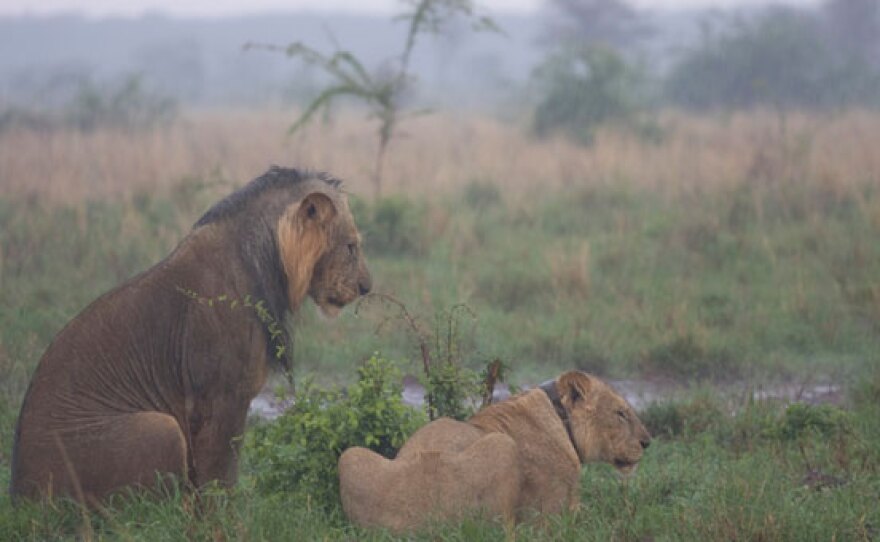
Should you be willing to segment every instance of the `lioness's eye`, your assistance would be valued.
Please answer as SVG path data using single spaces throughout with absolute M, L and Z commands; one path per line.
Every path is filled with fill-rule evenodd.
M 347 245 L 350 255 L 354 256 L 355 255 L 357 250 L 357 246 L 356 243 L 350 243 Z
M 623 410 L 619 410 L 618 409 L 617 414 L 622 420 L 627 420 L 625 412 Z

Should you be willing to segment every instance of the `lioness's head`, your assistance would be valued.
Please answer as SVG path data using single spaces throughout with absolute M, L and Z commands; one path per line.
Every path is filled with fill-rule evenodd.
M 628 474 L 634 470 L 651 440 L 650 435 L 628 402 L 609 386 L 598 378 L 579 371 L 570 371 L 557 378 L 556 383 L 561 403 L 569 418 L 572 440 L 582 463 L 601 461 L 613 464 L 621 473 Z
M 302 198 L 290 204 L 280 216 L 277 227 L 278 248 L 287 278 L 289 304 L 292 309 L 298 306 L 306 295 L 310 296 L 326 316 L 335 317 L 341 308 L 370 291 L 372 282 L 361 247 L 361 238 L 348 205 L 346 194 L 339 189 L 337 184 L 318 181 L 312 181 L 303 184 Z

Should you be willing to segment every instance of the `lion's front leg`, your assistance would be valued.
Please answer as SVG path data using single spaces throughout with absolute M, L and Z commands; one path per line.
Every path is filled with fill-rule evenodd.
M 190 478 L 196 487 L 202 487 L 216 480 L 224 487 L 231 487 L 237 482 L 238 466 L 238 459 L 241 437 L 244 431 L 248 406 L 247 402 L 237 401 L 233 404 L 223 404 L 223 399 L 214 401 L 211 409 L 199 409 L 192 415 L 190 420 L 192 451 L 192 470 Z

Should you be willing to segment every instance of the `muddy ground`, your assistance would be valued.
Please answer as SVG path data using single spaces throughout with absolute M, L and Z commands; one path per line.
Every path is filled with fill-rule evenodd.
M 755 400 L 774 400 L 786 403 L 801 402 L 812 404 L 828 403 L 838 405 L 844 402 L 843 386 L 828 379 L 817 379 L 812 381 L 779 383 L 764 385 L 756 385 L 752 383 L 735 383 L 726 385 L 718 390 L 733 403 L 747 399 L 750 393 Z M 652 403 L 674 400 L 694 390 L 670 381 L 629 379 L 631 380 L 609 380 L 610 384 L 629 401 L 636 410 L 642 410 Z M 271 386 L 267 386 L 250 404 L 249 415 L 270 420 L 275 419 L 287 408 L 293 405 L 293 398 L 278 398 Z M 425 390 L 416 377 L 408 374 L 403 380 L 403 402 L 414 407 L 420 407 L 424 405 Z M 501 401 L 510 396 L 508 385 L 500 382 L 496 387 L 493 395 L 494 401 Z M 521 389 L 526 390 L 539 384 L 522 385 Z

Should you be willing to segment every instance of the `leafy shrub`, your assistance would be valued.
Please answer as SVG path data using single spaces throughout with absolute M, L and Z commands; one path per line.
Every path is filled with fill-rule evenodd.
M 393 457 L 411 433 L 426 421 L 420 412 L 402 404 L 401 372 L 390 362 L 375 354 L 358 369 L 358 381 L 344 392 L 337 390 L 324 390 L 307 383 L 297 396 L 295 405 L 273 422 L 255 427 L 247 436 L 246 447 L 258 490 L 265 492 L 289 492 L 317 507 L 332 509 L 338 504 L 338 458 L 345 449 L 354 446 L 369 448 L 389 458 Z
M 469 318 L 471 325 L 476 322 L 476 315 L 466 304 L 457 304 L 446 310 L 437 311 L 434 316 L 434 326 L 428 330 L 421 319 L 413 315 L 403 302 L 388 294 L 373 293 L 366 298 L 381 301 L 387 306 L 395 306 L 399 312 L 398 318 L 417 341 L 422 373 L 420 380 L 425 389 L 425 410 L 430 420 L 445 416 L 461 420 L 470 416 L 474 410 L 477 398 L 482 396 L 486 405 L 491 395 L 491 390 L 496 382 L 504 380 L 507 371 L 503 363 L 497 358 L 488 363 L 484 372 L 480 374 L 467 367 L 465 351 L 473 347 L 473 335 L 464 332 L 462 319 Z
M 521 261 L 514 265 L 507 265 L 503 264 L 488 266 L 481 269 L 481 274 L 478 278 L 476 296 L 493 306 L 505 311 L 513 311 L 532 306 L 547 298 L 547 292 L 551 287 L 551 281 L 548 273 L 542 263 L 536 262 Z
M 632 120 L 642 100 L 639 94 L 641 77 L 638 71 L 627 63 L 624 58 L 611 49 L 597 46 L 568 46 L 553 54 L 538 67 L 533 76 L 539 86 L 541 97 L 534 114 L 533 132 L 540 137 L 557 132 L 563 133 L 584 144 L 592 143 L 596 128 L 603 124 L 611 122 L 624 122 Z
M 787 407 L 775 428 L 774 435 L 781 440 L 793 441 L 808 436 L 834 437 L 849 433 L 852 428 L 851 414 L 835 406 L 826 404 L 814 405 L 802 403 L 793 403 Z
M 429 373 L 423 380 L 427 394 L 431 396 L 431 400 L 427 406 L 430 419 L 436 419 L 440 417 L 448 417 L 459 420 L 463 420 L 471 416 L 474 411 L 473 398 L 480 393 L 480 379 L 477 373 L 462 366 L 458 363 L 436 363 L 431 366 Z
M 543 322 L 536 324 L 528 337 L 515 337 L 518 345 L 518 357 L 558 367 L 574 368 L 599 376 L 608 375 L 613 363 L 612 357 L 605 347 L 596 344 L 595 339 L 591 334 L 577 329 L 573 330 L 567 325 L 559 325 L 554 322 Z
M 778 403 L 764 400 L 757 401 L 749 400 L 745 406 L 734 414 L 728 425 L 719 432 L 719 439 L 734 451 L 739 453 L 752 450 L 773 436 L 779 421 L 780 412 Z
M 366 250 L 370 253 L 390 256 L 411 255 L 423 255 L 427 250 L 427 234 L 422 211 L 410 200 L 403 196 L 397 195 L 380 199 L 371 204 L 359 198 L 351 198 L 350 205 L 358 227 L 365 239 Z
M 466 185 L 463 191 L 463 200 L 467 206 L 476 211 L 484 211 L 490 208 L 497 206 L 502 200 L 501 190 L 497 184 L 485 181 L 473 180 Z
M 829 404 L 812 405 L 803 403 L 792 403 L 786 408 L 773 428 L 767 432 L 767 436 L 782 443 L 795 443 L 808 469 L 813 470 L 819 464 L 830 459 L 826 454 L 831 451 L 834 463 L 841 468 L 846 469 L 853 459 L 851 446 L 854 441 L 854 419 L 851 413 Z
M 683 402 L 652 402 L 639 415 L 640 419 L 648 430 L 653 436 L 670 438 L 681 437 L 689 437 L 720 427 L 725 421 L 726 415 L 715 401 L 707 395 L 700 395 L 690 400 Z
M 687 333 L 651 349 L 641 363 L 642 371 L 652 375 L 664 375 L 678 378 L 695 379 L 712 379 L 717 380 L 738 376 L 740 369 L 736 361 L 728 351 L 722 348 L 706 346 L 691 334 Z
M 448 417 L 459 420 L 464 420 L 474 413 L 474 398 L 481 396 L 483 380 L 479 374 L 465 366 L 463 353 L 465 349 L 466 338 L 462 326 L 465 317 L 475 320 L 475 315 L 466 305 L 460 304 L 435 314 L 435 321 L 431 339 L 431 353 L 429 353 L 429 362 L 424 364 L 424 373 L 422 381 L 426 391 L 426 407 L 429 419 L 433 420 L 439 417 Z
M 880 364 L 875 364 L 875 366 L 862 378 L 854 385 L 851 394 L 853 403 L 857 406 L 880 406 Z
M 703 433 L 709 433 L 713 439 L 734 451 L 740 453 L 768 442 L 803 442 L 817 437 L 829 440 L 838 440 L 852 433 L 852 414 L 830 404 L 814 405 L 795 403 L 783 407 L 776 403 L 765 401 L 750 401 L 743 408 L 732 414 L 725 411 L 717 400 L 706 394 L 702 394 L 685 401 L 653 402 L 638 415 L 652 436 L 664 438 L 690 438 Z

